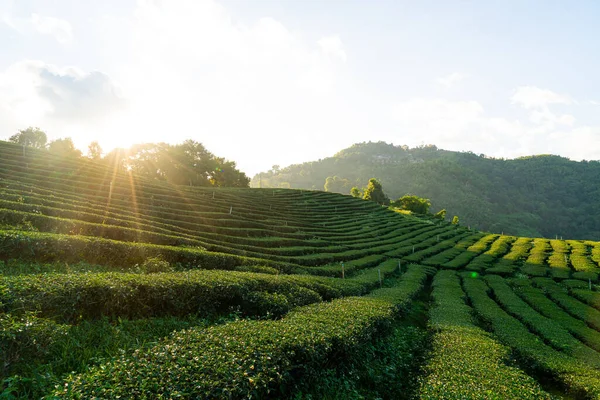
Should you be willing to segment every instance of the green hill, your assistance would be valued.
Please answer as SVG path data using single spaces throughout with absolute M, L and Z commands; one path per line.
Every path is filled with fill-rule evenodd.
M 431 199 L 433 212 L 445 207 L 449 216 L 458 215 L 463 224 L 492 232 L 526 236 L 563 237 L 600 240 L 600 196 L 600 161 L 577 162 L 561 157 L 549 155 L 532 156 L 509 160 L 488 158 L 482 155 L 441 150 L 433 146 L 410 148 L 380 142 L 374 143 L 369 142 L 354 145 L 328 158 L 264 172 L 255 176 L 250 184 L 254 187 L 285 187 L 323 190 L 327 177 L 338 177 L 327 189 L 348 195 L 352 186 L 364 187 L 371 177 L 379 178 L 386 193 L 394 200 L 408 193 Z
M 334 193 L 294 189 L 219 188 L 180 186 L 111 168 L 108 164 L 62 157 L 0 141 L 0 398 L 305 398 L 499 398 L 548 399 L 564 395 L 575 398 L 600 398 L 600 296 L 597 283 L 600 270 L 600 242 L 545 239 L 492 234 L 400 214 L 370 202 Z

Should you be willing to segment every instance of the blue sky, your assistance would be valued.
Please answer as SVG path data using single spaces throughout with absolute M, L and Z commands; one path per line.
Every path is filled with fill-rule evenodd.
M 52 139 L 70 136 L 82 150 L 93 140 L 98 140 L 105 150 L 147 141 L 179 142 L 190 137 L 205 144 L 214 153 L 237 161 L 239 167 L 248 173 L 329 156 L 355 142 L 381 140 L 405 145 L 435 144 L 439 147 L 509 158 L 530 154 L 553 153 L 576 159 L 600 159 L 600 50 L 598 46 L 600 3 L 589 1 L 433 1 L 251 0 L 91 1 L 0 1 L 0 134 L 0 140 L 31 124 L 46 130 Z

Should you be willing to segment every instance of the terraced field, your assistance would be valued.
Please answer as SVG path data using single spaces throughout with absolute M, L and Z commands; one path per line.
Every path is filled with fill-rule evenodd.
M 367 398 L 600 398 L 600 296 L 596 286 L 600 269 L 600 243 L 524 238 L 477 232 L 453 225 L 405 216 L 366 201 L 330 193 L 294 190 L 206 188 L 175 186 L 116 171 L 110 165 L 57 158 L 40 151 L 0 142 L 0 362 L 3 398 Z

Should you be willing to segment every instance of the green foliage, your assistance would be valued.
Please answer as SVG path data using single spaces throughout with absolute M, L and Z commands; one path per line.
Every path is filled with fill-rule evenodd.
M 391 203 L 392 206 L 407 210 L 417 214 L 427 214 L 431 205 L 430 199 L 421 198 L 417 196 L 413 195 L 406 195 Z M 445 209 L 443 214 L 445 218 Z
M 581 393 L 593 398 L 600 396 L 600 380 L 591 365 L 578 358 L 574 358 L 547 345 L 535 334 L 530 331 L 525 325 L 502 309 L 489 295 L 487 285 L 480 279 L 465 276 L 463 282 L 465 291 L 478 315 L 490 326 L 494 333 L 501 341 L 514 349 L 527 363 L 530 367 L 535 369 L 545 376 L 551 375 L 569 391 L 575 393 Z
M 459 215 L 463 224 L 485 231 L 521 236 L 553 238 L 557 235 L 577 239 L 600 240 L 600 200 L 600 161 L 575 162 L 562 157 L 547 155 L 509 160 L 484 157 L 468 152 L 456 152 L 438 149 L 434 146 L 423 146 L 412 148 L 380 142 L 357 143 L 323 160 L 291 165 L 267 176 L 272 185 L 276 187 L 279 181 L 286 181 L 296 188 L 320 188 L 328 176 L 337 176 L 353 182 L 364 182 L 376 175 L 392 199 L 408 193 L 417 193 L 421 196 L 432 200 L 432 211 L 436 212 L 443 207 L 447 209 L 450 216 Z M 255 187 L 258 180 L 256 176 L 252 182 Z
M 389 199 L 387 195 L 383 191 L 381 183 L 375 178 L 371 178 L 368 183 L 367 188 L 364 190 L 363 199 L 373 201 L 378 204 L 385 205 L 389 205 Z
M 584 343 L 597 351 L 600 351 L 600 333 L 590 327 L 583 321 L 572 316 L 547 297 L 543 290 L 533 287 L 531 280 L 525 279 L 514 279 L 509 282 L 516 293 L 533 308 L 541 314 L 548 318 L 552 319 L 556 324 L 567 329 Z M 574 297 L 591 305 L 596 306 L 594 304 L 590 304 L 588 295 L 593 293 L 576 289 L 572 291 Z
M 175 269 L 170 265 L 170 263 L 164 260 L 160 257 L 150 257 L 146 259 L 143 263 L 134 267 L 138 271 L 147 274 L 163 272 L 171 272 Z
M 49 143 L 48 148 L 48 152 L 53 155 L 65 158 L 80 158 L 82 155 L 81 151 L 75 148 L 75 146 L 71 138 L 64 138 L 62 139 L 57 139 Z
M 198 315 L 204 316 L 223 315 L 233 311 L 252 316 L 281 315 L 294 307 L 344 296 L 364 294 L 378 284 L 378 271 L 371 270 L 347 280 L 310 276 L 269 275 L 243 272 L 219 271 L 192 271 L 143 275 L 131 273 L 92 273 L 23 275 L 0 278 L 0 287 L 4 288 L 5 293 L 0 293 L 0 302 L 5 312 L 38 311 L 41 316 L 65 322 L 75 322 L 81 319 L 95 319 L 107 316 L 114 318 L 144 318 L 148 317 Z M 397 261 L 393 260 L 387 264 L 382 264 L 379 268 L 385 274 L 396 272 Z M 270 309 L 276 308 L 282 312 L 276 313 Z M 267 305 L 273 299 L 274 306 Z
M 324 190 L 328 192 L 347 193 L 352 184 L 349 180 L 335 176 L 331 177 L 327 177 L 324 186 Z
M 168 339 L 149 349 L 136 352 L 134 356 L 123 356 L 83 374 L 71 376 L 64 385 L 53 394 L 60 397 L 175 397 L 179 396 L 194 397 L 289 397 L 292 392 L 315 381 L 324 366 L 335 364 L 337 357 L 343 357 L 384 332 L 389 332 L 390 321 L 402 307 L 406 307 L 423 286 L 427 276 L 422 267 L 410 268 L 396 287 L 377 290 L 372 295 L 360 298 L 352 297 L 300 308 L 279 321 L 239 321 L 200 330 L 192 329 L 175 333 Z
M 549 395 L 543 391 L 535 381 L 520 369 L 507 365 L 510 360 L 510 349 L 497 342 L 491 335 L 475 325 L 472 315 L 472 310 L 464 301 L 464 294 L 456 273 L 452 271 L 441 271 L 436 274 L 433 284 L 434 289 L 432 295 L 435 302 L 431 311 L 430 324 L 434 331 L 432 355 L 425 365 L 425 376 L 421 378 L 420 399 L 454 398 L 479 398 L 485 393 L 494 398 L 550 399 Z
M 173 318 L 109 321 L 105 319 L 94 321 L 82 321 L 76 325 L 61 325 L 49 320 L 37 317 L 32 314 L 27 314 L 17 317 L 8 315 L 0 316 L 0 361 L 3 369 L 1 376 L 6 378 L 0 380 L 0 398 L 41 398 L 60 384 L 66 373 L 82 372 L 88 367 L 151 344 L 177 330 L 204 325 L 205 321 L 192 318 Z
M 88 147 L 88 150 L 87 157 L 91 159 L 91 160 L 98 161 L 101 159 L 103 151 L 100 145 L 97 141 L 92 141 Z
M 486 281 L 492 290 L 499 304 L 508 312 L 515 316 L 529 328 L 529 330 L 535 333 L 553 347 L 576 358 L 578 358 L 596 368 L 600 367 L 600 358 L 597 352 L 584 345 L 570 334 L 566 328 L 561 326 L 550 319 L 541 315 L 516 295 L 504 280 L 498 276 L 490 275 L 486 277 Z
M 357 187 L 352 187 L 352 188 L 350 191 L 351 196 L 355 198 L 362 198 L 363 196 L 363 194 L 361 190 Z
M 47 137 L 46 133 L 39 128 L 35 127 L 30 127 L 24 130 L 20 130 L 14 135 L 9 138 L 9 141 L 25 146 L 41 149 L 46 148 L 47 141 Z
M 434 218 L 436 219 L 445 220 L 447 212 L 446 213 L 446 209 L 443 209 L 433 215 Z

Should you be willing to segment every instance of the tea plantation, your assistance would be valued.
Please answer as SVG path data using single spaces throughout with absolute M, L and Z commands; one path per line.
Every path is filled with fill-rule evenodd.
M 477 232 L 443 222 L 421 219 L 396 213 L 371 202 L 325 192 L 276 189 L 203 188 L 171 185 L 137 177 L 91 161 L 67 159 L 0 141 L 0 398 L 128 398 L 151 399 L 190 398 L 235 398 L 356 399 L 394 398 L 501 399 L 600 398 L 600 242 L 517 237 Z

